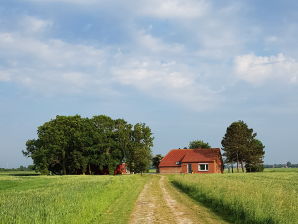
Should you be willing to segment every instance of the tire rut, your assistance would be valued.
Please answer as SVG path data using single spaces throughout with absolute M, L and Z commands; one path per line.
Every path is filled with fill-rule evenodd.
M 150 178 L 150 180 L 144 187 L 138 198 L 130 219 L 130 224 L 154 224 L 158 223 L 167 224 L 198 224 L 202 223 L 207 224 L 229 224 L 213 213 L 208 209 L 196 203 L 191 199 L 184 195 L 168 183 L 167 176 L 155 175 Z
M 149 223 L 153 223 L 154 211 L 156 206 L 157 200 L 157 198 L 150 194 L 150 189 L 152 186 L 152 179 L 150 182 L 145 185 L 137 200 L 135 209 L 131 217 L 131 219 L 130 223 L 133 224 Z M 151 195 L 150 196 L 150 197 L 147 196 Z
M 163 197 L 171 211 L 173 215 L 174 218 L 175 216 L 175 220 L 177 224 L 185 224 L 185 223 L 189 224 L 193 224 L 195 222 L 193 222 L 191 217 L 187 217 L 190 215 L 186 212 L 186 208 L 179 203 L 174 199 L 171 196 L 167 190 L 165 184 L 165 178 L 166 177 L 162 176 L 159 181 L 159 184 L 161 189 L 163 193 Z

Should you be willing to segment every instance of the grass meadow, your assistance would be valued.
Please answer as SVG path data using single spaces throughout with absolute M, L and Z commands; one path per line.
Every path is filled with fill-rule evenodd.
M 276 224 L 274 223 L 291 224 L 298 223 L 298 169 L 282 169 L 282 173 L 277 170 L 265 170 L 268 172 L 256 173 L 213 174 L 201 175 L 174 175 L 170 176 L 171 183 L 194 199 L 211 208 L 215 211 L 219 213 L 224 217 L 228 217 L 233 223 Z M 286 170 L 291 171 L 286 173 Z
M 109 223 L 127 223 L 132 209 L 139 193 L 149 177 L 145 175 L 101 176 L 89 176 L 85 175 L 77 176 L 29 176 L 33 173 L 8 173 L 2 172 L 0 175 L 0 224 L 27 223 Z

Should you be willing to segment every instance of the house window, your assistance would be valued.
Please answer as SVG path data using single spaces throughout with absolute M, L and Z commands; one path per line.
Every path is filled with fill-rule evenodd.
M 208 171 L 208 164 L 206 163 L 199 163 L 198 166 L 198 170 L 201 171 Z

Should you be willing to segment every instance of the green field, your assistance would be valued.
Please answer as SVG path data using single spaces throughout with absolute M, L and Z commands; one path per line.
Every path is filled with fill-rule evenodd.
M 148 176 L 133 175 L 113 176 L 28 176 L 33 173 L 19 172 L 9 173 L 1 172 L 0 177 L 0 224 L 25 223 L 122 223 L 127 223 L 135 201 L 144 184 L 147 180 Z
M 275 170 L 270 172 L 256 173 L 213 174 L 207 175 L 172 175 L 170 178 L 173 184 L 194 199 L 204 204 L 220 214 L 224 216 L 228 216 L 235 223 L 248 223 L 261 224 L 266 223 L 270 224 L 276 223 L 291 224 L 298 223 L 298 169 L 287 169 L 293 172 L 285 172 L 285 168 L 282 173 Z
M 265 167 L 264 172 L 298 172 L 298 168 L 266 168 Z
M 0 224 L 23 223 L 119 223 L 128 223 L 135 202 L 144 185 L 153 175 L 91 176 L 87 175 L 75 176 L 40 176 L 33 172 L 18 171 L 20 172 L 0 172 Z M 282 168 L 280 169 L 267 169 L 262 173 L 209 174 L 205 175 L 190 174 L 182 175 L 172 175 L 168 176 L 172 184 L 200 203 L 210 208 L 223 218 L 233 223 L 273 224 L 278 223 L 291 224 L 298 223 L 298 169 L 292 168 L 288 169 Z

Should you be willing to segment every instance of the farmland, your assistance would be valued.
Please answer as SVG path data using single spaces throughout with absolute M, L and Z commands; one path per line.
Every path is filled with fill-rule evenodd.
M 262 173 L 234 173 L 198 175 L 197 174 L 157 175 L 152 174 L 148 175 L 99 176 L 84 175 L 56 176 L 37 176 L 32 172 L 0 172 L 0 223 L 115 223 L 142 223 L 147 221 L 167 223 L 183 223 L 186 219 L 194 223 L 248 223 L 260 224 L 267 223 L 283 223 L 287 224 L 298 223 L 297 207 L 298 203 L 297 193 L 298 189 L 298 169 L 267 169 Z
M 271 169 L 266 172 L 260 173 L 245 173 L 201 175 L 172 175 L 170 178 L 173 185 L 180 189 L 198 202 L 202 203 L 211 208 L 219 214 L 231 216 L 230 217 L 234 223 L 282 223 L 287 224 L 298 223 L 298 174 L 297 169 L 285 169 L 277 170 Z
M 149 177 L 137 175 L 117 176 L 24 176 L 20 173 L 15 174 L 9 173 L 0 173 L 0 223 L 82 223 L 127 223 L 132 209 L 139 193 Z

